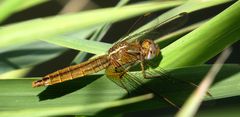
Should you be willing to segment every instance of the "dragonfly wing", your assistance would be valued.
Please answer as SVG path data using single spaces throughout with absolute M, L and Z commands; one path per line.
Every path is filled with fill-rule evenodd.
M 170 75 L 172 74 L 168 73 L 169 72 L 164 69 L 160 67 L 155 68 L 151 68 L 151 66 L 147 63 L 145 64 L 148 66 L 148 70 L 145 70 L 146 74 L 146 78 L 157 78 L 158 77 L 167 79 L 171 79 L 171 76 Z
M 143 78 L 143 76 L 141 76 L 139 77 L 133 74 L 129 73 L 125 73 L 122 79 L 122 83 L 126 86 L 124 87 L 130 88 L 131 92 L 132 93 L 136 95 L 149 93 L 153 93 L 157 99 L 166 101 L 168 103 L 174 107 L 179 109 L 179 106 L 177 105 L 169 99 L 166 96 L 162 95 L 158 89 L 151 88 L 151 87 L 147 85 L 147 81 L 149 80 Z
M 139 84 L 135 83 L 137 82 L 131 81 L 130 76 L 127 72 L 126 69 L 122 68 L 124 67 L 118 68 L 117 68 L 112 65 L 110 65 L 105 71 L 108 79 L 109 79 L 115 83 L 119 86 L 123 88 L 130 94 L 132 94 L 139 86 Z M 127 78 L 124 77 L 128 76 L 127 77 Z
M 120 40 L 121 41 L 126 40 L 130 40 L 132 41 L 138 39 L 136 40 L 147 39 L 152 39 L 166 35 L 166 34 L 171 32 L 179 28 L 185 24 L 187 22 L 188 18 L 188 13 L 184 12 L 182 13 L 181 13 L 166 20 L 160 23 L 159 24 L 152 27 L 139 32 L 134 33 L 131 35 L 125 37 Z
M 153 87 L 148 84 L 149 79 L 146 79 L 142 76 L 137 76 L 129 73 L 125 75 L 127 76 L 123 78 L 125 78 L 128 81 L 132 81 L 129 83 L 135 82 L 135 84 L 140 85 L 137 87 L 139 87 L 136 91 L 143 91 L 145 93 L 152 93 L 158 98 L 155 98 L 159 100 L 163 100 L 165 101 L 169 104 L 178 109 L 179 109 L 181 108 L 172 101 L 162 94 L 159 88 L 153 86 Z M 155 75 L 156 77 L 156 73 L 159 74 L 159 72 L 161 72 L 160 75 L 158 75 L 158 77 L 161 76 L 162 78 L 162 76 L 170 78 L 169 77 L 166 73 L 162 72 L 164 71 L 147 71 L 146 74 L 151 75 Z M 143 94 L 142 92 L 140 93 Z M 157 85 L 159 85 L 158 83 Z
M 146 85 L 145 84 L 145 83 L 147 79 L 142 78 L 142 79 L 135 75 L 134 74 L 123 71 L 115 70 L 118 69 L 113 66 L 110 65 L 106 70 L 107 77 L 121 87 L 127 90 L 129 94 L 138 95 L 142 94 L 151 93 L 155 94 L 156 97 L 160 97 L 157 99 L 162 99 L 164 100 L 171 105 L 177 108 L 180 108 L 166 97 L 161 95 L 158 91 L 151 88 Z M 121 67 L 120 69 L 122 69 Z M 142 75 L 141 77 L 143 77 Z
M 129 67 L 128 69 L 123 66 L 117 67 L 111 65 L 107 67 L 105 71 L 108 78 L 109 79 L 115 83 L 119 86 L 123 88 L 128 91 L 128 93 L 132 94 L 134 92 L 138 94 L 141 92 L 142 93 L 153 92 L 152 89 L 148 88 L 141 87 L 145 84 L 143 83 L 148 81 L 148 79 L 144 79 L 142 74 L 137 74 L 129 73 L 128 71 Z M 151 69 L 153 70 L 148 70 L 145 72 L 147 76 L 147 78 L 151 78 L 162 77 L 170 77 L 166 74 L 165 74 L 163 70 L 157 70 Z M 147 92 L 146 88 L 147 89 L 149 90 Z
M 189 85 L 193 87 L 193 88 L 197 88 L 199 87 L 198 84 L 193 83 L 195 82 L 188 81 L 183 79 L 175 78 L 172 76 L 171 75 L 171 74 L 162 68 L 159 67 L 155 69 L 150 69 L 146 72 L 147 76 L 147 78 L 160 78 L 165 79 L 169 81 L 174 84 L 174 83 L 178 82 L 180 83 L 184 83 Z M 213 97 L 211 93 L 208 91 L 207 90 L 207 94 L 209 97 Z

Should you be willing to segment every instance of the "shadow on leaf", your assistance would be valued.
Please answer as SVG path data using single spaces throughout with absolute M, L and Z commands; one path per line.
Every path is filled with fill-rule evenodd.
M 125 112 L 129 112 L 148 108 L 149 109 L 159 109 L 165 107 L 171 107 L 172 112 L 174 110 L 172 109 L 177 110 L 161 98 L 162 97 L 157 96 L 158 94 L 168 98 L 170 100 L 179 106 L 183 104 L 192 92 L 196 87 L 194 87 L 188 84 L 183 82 L 179 82 L 178 78 L 179 79 L 182 79 L 198 84 L 201 80 L 207 73 L 211 66 L 212 65 L 203 65 L 201 66 L 189 67 L 170 70 L 169 73 L 173 79 L 173 80 L 169 80 L 161 78 L 147 79 L 143 79 L 140 77 L 138 77 L 143 83 L 144 84 L 135 89 L 136 91 L 134 92 L 138 92 L 143 90 L 147 87 L 151 89 L 151 91 L 149 90 L 146 92 L 150 92 L 154 94 L 156 98 L 149 100 L 136 103 L 108 109 L 103 110 L 98 113 L 99 116 L 103 116 L 107 113 L 111 113 L 115 115 L 118 114 Z M 237 78 L 233 76 L 239 73 L 239 65 L 224 65 L 223 67 L 217 76 L 211 88 L 215 88 L 215 84 L 219 83 L 225 80 L 228 80 L 232 78 Z M 214 92 L 209 91 L 212 93 L 213 97 L 208 98 L 211 100 L 215 100 L 220 98 L 222 97 L 214 97 Z M 126 96 L 122 98 L 128 98 L 130 97 L 126 95 Z M 130 96 L 135 96 L 140 94 L 141 92 L 140 93 Z
M 83 88 L 94 81 L 102 75 L 92 75 L 90 76 L 86 76 L 81 78 L 68 81 L 54 85 L 50 86 L 48 86 L 45 90 L 38 94 L 39 100 L 39 101 L 43 101 L 45 100 L 58 98 L 71 93 L 75 91 L 79 90 Z

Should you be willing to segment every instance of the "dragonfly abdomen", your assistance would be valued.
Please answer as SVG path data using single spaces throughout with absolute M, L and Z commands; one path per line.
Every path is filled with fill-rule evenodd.
M 95 73 L 101 70 L 106 68 L 109 64 L 108 56 L 107 55 L 103 55 L 103 56 L 98 57 L 76 65 L 70 66 L 52 73 L 47 75 L 40 80 L 35 81 L 32 85 L 33 87 L 37 87 L 51 85 L 73 79 L 85 76 L 90 74 Z

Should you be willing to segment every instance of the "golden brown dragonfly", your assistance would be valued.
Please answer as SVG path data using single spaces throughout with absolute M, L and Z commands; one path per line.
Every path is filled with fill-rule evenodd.
M 98 57 L 81 63 L 76 65 L 70 66 L 60 70 L 54 72 L 45 76 L 40 80 L 34 81 L 32 84 L 33 87 L 47 86 L 78 78 L 100 71 L 105 69 L 105 72 L 108 78 L 112 80 L 120 86 L 128 90 L 127 85 L 126 87 L 123 80 L 124 78 L 123 76 L 128 72 L 130 68 L 136 64 L 140 63 L 141 68 L 143 76 L 146 78 L 147 77 L 145 72 L 144 63 L 147 59 L 148 60 L 152 59 L 159 55 L 160 51 L 160 49 L 156 43 L 153 40 L 147 39 L 143 36 L 142 38 L 141 35 L 145 35 L 150 32 L 160 27 L 166 27 L 170 24 L 174 26 L 179 22 L 185 22 L 185 21 L 187 17 L 187 13 L 181 13 L 167 20 L 152 28 L 144 30 L 136 34 L 130 36 L 121 40 L 116 43 L 109 49 L 107 54 Z M 134 39 L 132 38 L 136 38 L 136 40 L 130 42 L 129 40 Z M 167 100 L 170 104 L 171 102 Z

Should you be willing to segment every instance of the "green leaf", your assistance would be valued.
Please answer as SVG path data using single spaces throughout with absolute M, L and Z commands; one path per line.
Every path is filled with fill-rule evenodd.
M 231 1 L 227 0 L 205 0 L 207 1 L 201 0 L 188 0 L 188 1 L 181 5 L 164 13 L 154 20 L 143 26 L 137 30 L 130 34 L 135 34 L 143 30 L 153 27 L 162 22 L 172 17 L 173 16 L 177 15 L 183 12 L 192 13 L 194 13 L 196 11 L 205 9 L 211 7 L 215 6 L 229 2 Z
M 204 23 L 205 23 L 205 21 L 203 22 L 199 22 L 183 28 L 176 31 L 170 33 L 159 38 L 160 39 L 155 40 L 155 42 L 159 44 L 159 47 L 163 48 L 170 44 L 171 43 L 175 41 L 186 34 L 192 31 L 200 26 Z
M 112 107 L 120 106 L 124 105 L 138 102 L 150 99 L 154 96 L 150 94 L 146 94 L 146 95 L 135 97 L 123 100 L 117 101 L 108 102 L 95 104 L 84 106 L 73 106 L 63 107 L 45 108 L 37 108 L 25 110 L 21 110 L 17 112 L 10 114 L 8 114 L 12 112 L 11 111 L 7 112 L 4 112 L 0 113 L 0 116 L 4 116 L 19 117 L 19 116 L 32 117 L 50 116 L 54 115 L 54 116 L 58 115 L 69 114 L 76 113 L 80 113 L 89 110 L 94 110 L 100 108 L 108 108 Z M 36 110 L 37 111 L 41 112 L 39 114 L 35 114 Z
M 66 48 L 62 48 L 62 47 L 46 43 L 47 42 L 42 42 L 38 41 L 38 42 L 27 44 L 21 46 L 17 46 L 9 48 L 5 48 L 0 50 L 0 74 L 3 73 L 13 70 L 21 69 L 22 68 L 34 66 L 41 63 L 51 59 L 57 56 L 58 56 L 65 51 L 66 51 Z
M 172 7 L 180 4 L 183 2 L 172 1 L 174 2 L 169 2 L 158 4 L 160 3 L 155 2 L 151 2 L 142 4 L 127 6 L 119 8 L 108 8 L 89 11 L 84 12 L 76 14 L 70 14 L 58 16 L 47 18 L 41 18 L 27 21 L 15 24 L 5 26 L 0 28 L 0 35 L 1 41 L 0 46 L 1 48 L 9 46 L 12 46 L 25 43 L 29 43 L 33 41 L 36 41 L 36 39 L 43 39 L 48 42 L 49 38 L 46 37 L 49 37 L 54 36 L 65 33 L 69 33 L 74 31 L 91 27 L 102 24 L 108 22 L 113 22 L 118 21 L 139 15 L 144 13 Z
M 27 67 L 25 68 L 14 70 L 12 70 L 8 72 L 0 74 L 0 79 L 15 79 L 26 76 L 33 68 L 29 67 L 28 69 Z
M 226 49 L 218 58 L 209 71 L 205 76 L 203 80 L 201 82 L 196 90 L 195 90 L 184 104 L 180 111 L 176 114 L 176 117 L 193 117 L 196 113 L 201 104 L 201 103 L 208 92 L 209 87 L 210 87 L 219 71 L 220 71 L 223 64 L 227 59 L 231 53 L 231 49 Z
M 29 1 L 15 0 L 3 0 L 0 5 L 0 22 L 1 22 L 11 15 L 12 14 L 16 12 L 30 7 L 41 3 L 47 1 L 45 0 L 33 0 Z
M 20 2 L 24 2 L 19 5 L 17 7 L 15 11 L 16 12 L 27 9 L 28 8 L 32 7 L 45 2 L 49 2 L 46 0 L 33 0 L 29 1 L 23 1 L 25 2 L 22 1 Z
M 138 32 L 156 25 L 162 22 L 168 18 L 182 12 L 191 12 L 202 9 L 221 4 L 222 4 L 230 1 L 226 0 L 222 0 L 220 1 L 209 1 L 205 2 L 197 1 L 191 1 L 184 4 L 176 8 L 165 13 L 155 20 L 144 26 L 139 29 L 140 30 L 135 31 L 129 35 L 135 34 Z M 45 40 L 51 43 L 57 44 L 62 46 L 87 52 L 95 54 L 102 54 L 106 52 L 111 47 L 109 44 L 94 42 L 87 40 L 82 41 L 82 43 L 76 43 L 75 39 L 70 39 L 67 37 L 69 39 L 65 39 L 61 37 L 58 40 L 57 37 L 56 38 Z M 88 45 L 83 45 L 86 43 L 88 43 Z M 195 4 L 201 4 L 200 6 Z M 98 44 L 101 46 L 96 46 Z M 72 40 L 74 41 L 71 41 Z M 72 46 L 73 45 L 75 46 Z
M 111 24 L 106 24 L 101 26 L 100 26 L 89 40 L 97 41 L 101 41 L 105 34 L 107 33 L 111 26 Z M 86 60 L 87 58 L 88 60 L 87 55 L 89 55 L 89 53 L 85 52 L 79 52 L 77 56 L 76 56 L 72 62 L 72 64 L 75 64 L 80 63 Z M 107 47 L 105 46 L 101 47 L 103 48 Z M 108 45 L 107 43 L 106 45 Z M 77 47 L 79 47 L 78 45 Z
M 52 112 L 50 108 L 57 108 L 55 107 L 63 108 L 69 106 L 75 106 L 93 104 L 100 102 L 112 101 L 127 96 L 125 91 L 106 79 L 105 76 L 99 79 L 100 75 L 92 75 L 86 77 L 49 87 L 45 91 L 44 88 L 32 89 L 31 86 L 31 82 L 36 79 L 24 79 L 0 80 L 0 99 L 1 101 L 0 106 L 3 114 L 11 114 L 22 109 L 30 110 L 35 108 L 37 109 L 31 112 L 36 116 L 43 112 L 37 108 L 49 108 L 48 114 Z M 162 68 L 172 68 L 201 64 L 217 54 L 225 47 L 235 42 L 239 36 L 239 23 L 237 22 L 239 19 L 239 13 L 237 12 L 239 8 L 239 2 L 237 2 L 227 10 L 205 24 L 198 29 L 190 33 L 162 50 L 163 60 L 160 65 Z M 240 91 L 236 88 L 240 82 L 239 65 L 226 65 L 217 77 L 217 79 L 210 91 L 214 98 L 206 98 L 206 100 L 211 100 L 235 96 L 239 95 Z M 159 89 L 159 92 L 165 94 L 172 100 L 178 104 L 183 102 L 186 98 L 190 88 L 187 84 L 173 85 L 168 85 L 169 83 L 162 82 L 158 80 L 150 80 L 149 83 L 156 83 L 155 88 Z M 85 114 L 89 115 L 98 114 L 108 114 L 121 111 L 130 111 L 140 109 L 146 109 L 170 106 L 165 102 L 152 100 L 131 105 L 105 110 L 105 108 L 89 110 L 79 113 L 71 113 L 74 114 Z M 209 68 L 209 66 L 197 66 L 199 67 L 194 67 L 174 69 L 167 69 L 174 78 L 184 79 L 188 81 L 197 82 L 205 75 Z M 44 36 L 36 32 L 32 33 L 33 28 L 29 28 L 31 33 L 30 34 L 23 27 L 14 32 L 25 30 L 27 32 L 20 32 L 27 35 L 21 36 L 17 36 L 21 37 L 19 42 L 12 34 L 13 38 L 9 38 L 10 40 L 4 40 L 6 45 L 0 47 L 17 45 L 18 42 L 24 43 L 28 43 L 36 38 Z M 53 30 L 54 22 L 53 25 L 49 24 L 50 33 L 38 30 L 43 34 L 48 34 L 45 36 L 55 35 L 63 33 L 62 30 L 55 32 Z M 92 51 L 87 49 L 89 47 L 83 47 L 88 51 Z M 78 24 L 75 28 L 81 27 Z M 169 14 L 170 17 L 175 14 Z M 22 26 L 17 24 L 13 26 Z M 93 53 L 97 52 L 97 50 L 91 52 Z M 9 113 L 9 110 L 14 112 Z M 75 15 L 69 15 L 70 17 Z M 0 28 L 0 34 L 2 33 Z M 69 43 L 67 46 L 71 46 Z M 83 48 L 77 48 L 81 50 Z
M 0 73 L 2 73 L 9 72 L 0 76 L 2 78 L 9 78 L 6 76 L 16 76 L 20 72 L 19 77 L 28 73 L 26 72 L 30 70 L 17 70 L 19 69 L 28 67 L 32 67 L 39 64 L 47 61 L 55 57 L 59 56 L 59 55 L 67 50 L 67 48 L 65 48 L 55 45 L 40 41 L 36 41 L 28 44 L 18 45 L 11 47 L 7 47 L 0 50 L 0 58 L 1 56 L 0 63 L 1 67 L 0 69 Z M 80 31 L 76 31 L 73 33 L 69 33 L 61 36 L 60 35 L 58 39 L 61 41 L 59 38 L 65 39 L 67 39 L 63 37 L 72 38 L 66 41 L 71 41 L 75 43 L 79 43 L 80 40 L 84 40 L 85 39 L 93 33 L 97 28 L 98 27 L 91 27 L 93 28 L 88 28 Z M 72 39 L 76 40 L 74 41 L 70 40 Z M 74 47 L 74 44 L 71 45 Z M 20 71 L 25 71 L 23 72 Z
M 107 23 L 105 24 L 104 24 L 98 27 L 98 29 L 94 33 L 89 40 L 97 41 L 101 41 L 104 36 L 108 31 L 110 28 L 112 24 L 113 23 Z M 87 59 L 88 59 L 87 55 L 90 55 L 86 52 L 79 52 L 77 56 L 76 56 L 72 62 L 72 64 L 76 64 L 82 62 Z M 116 8 L 119 7 L 121 7 L 125 5 L 130 1 L 128 0 L 120 0 L 116 6 Z
M 237 11 L 240 7 L 240 2 L 238 1 L 218 15 L 207 22 L 206 23 L 195 30 L 176 41 L 168 46 L 162 50 L 162 54 L 163 58 L 160 66 L 164 68 L 172 68 L 186 66 L 197 65 L 201 64 L 205 62 L 219 53 L 225 48 L 237 41 L 239 40 L 240 32 L 240 24 L 238 23 L 240 19 L 240 12 Z
M 20 4 L 21 4 L 22 1 L 20 0 L 5 0 L 1 2 L 0 7 L 0 22 L 2 22 L 4 20 L 16 10 L 14 9 L 18 7 L 15 7 Z
M 36 79 L 21 79 L 0 80 L 0 98 L 1 102 L 0 106 L 3 114 L 5 111 L 25 109 L 44 108 L 49 108 L 48 112 L 52 112 L 50 108 L 60 107 L 77 106 L 81 105 L 81 106 L 103 102 L 107 102 L 119 99 L 126 96 L 127 92 L 110 81 L 106 77 L 98 78 L 102 75 L 92 75 L 86 77 L 55 85 L 54 86 L 50 86 L 45 89 L 44 87 L 40 88 L 31 88 L 31 82 Z M 210 92 L 214 98 L 207 98 L 207 100 L 212 100 L 229 97 L 236 96 L 240 94 L 239 90 L 236 88 L 240 82 L 240 72 L 239 74 L 240 69 L 239 65 L 224 65 L 223 69 L 220 72 L 216 78 L 216 81 L 210 90 Z M 149 83 L 157 84 L 159 85 L 151 85 L 153 88 L 162 89 L 158 92 L 165 95 L 170 99 L 178 104 L 184 102 L 184 101 L 193 88 L 188 84 L 183 83 L 179 82 L 170 82 L 165 79 L 154 79 L 149 81 Z M 169 70 L 172 78 L 183 79 L 189 81 L 196 82 L 200 81 L 202 77 L 206 74 L 211 66 L 209 65 L 200 66 L 183 68 Z M 141 109 L 147 109 L 159 107 L 171 106 L 162 100 L 150 100 L 152 101 L 142 102 L 135 105 L 129 105 L 121 109 L 116 112 L 123 111 L 129 111 Z M 103 110 L 106 108 L 97 108 L 99 109 L 87 110 L 78 114 L 85 114 L 90 115 L 98 113 L 99 114 L 106 114 L 109 110 Z M 42 113 L 42 111 L 35 110 L 33 115 L 37 115 L 38 113 Z
M 235 102 L 236 103 L 232 102 L 235 103 L 231 105 L 227 104 L 221 105 L 211 106 L 210 108 L 206 108 L 202 110 L 201 110 L 197 113 L 195 117 L 238 117 L 239 113 L 239 106 L 240 106 L 239 104 Z

